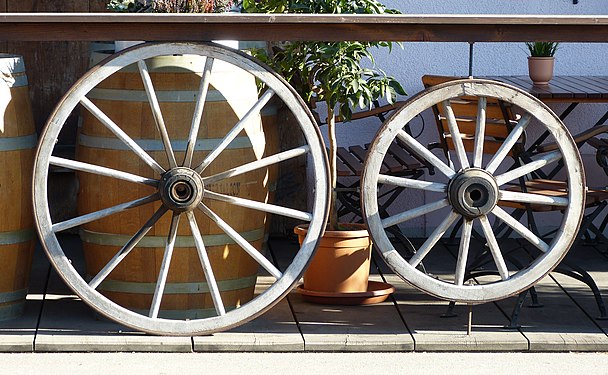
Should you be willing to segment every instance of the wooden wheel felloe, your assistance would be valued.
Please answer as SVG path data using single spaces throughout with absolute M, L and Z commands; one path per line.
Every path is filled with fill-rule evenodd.
M 151 43 L 124 51 L 104 61 L 85 74 L 60 101 L 42 133 L 34 170 L 34 210 L 37 228 L 48 256 L 62 278 L 83 300 L 98 312 L 129 327 L 156 334 L 186 335 L 207 334 L 231 328 L 257 317 L 285 296 L 300 278 L 315 250 L 327 216 L 328 181 L 325 152 L 312 115 L 293 89 L 281 78 L 243 53 L 211 44 L 174 43 L 162 44 Z M 310 211 L 276 205 L 267 201 L 268 191 L 263 188 L 277 167 L 297 158 L 308 159 L 313 189 Z M 265 223 L 273 214 L 310 222 L 309 233 L 293 261 L 283 270 L 263 250 Z M 282 103 L 298 122 L 292 127 L 303 135 L 304 144 L 286 150 L 264 146 L 264 131 L 271 131 L 260 121 L 264 109 L 271 99 Z M 80 182 L 78 213 L 67 219 L 57 219 L 52 214 L 57 196 L 50 197 L 51 173 L 57 168 L 76 172 Z M 75 157 L 56 157 L 55 145 L 69 115 L 78 108 L 83 113 L 83 124 L 78 137 L 80 143 Z M 69 258 L 73 250 L 62 241 L 77 230 L 83 238 L 87 270 L 76 269 Z M 264 293 L 253 295 L 257 269 L 273 280 Z M 253 84 L 253 99 L 230 101 L 251 89 L 237 86 L 246 81 Z M 175 56 L 185 56 L 186 67 L 164 62 Z M 257 97 L 254 81 L 265 84 L 266 90 Z M 245 264 L 246 271 L 231 269 Z M 137 272 L 134 278 L 128 275 L 129 270 Z
M 406 281 L 423 291 L 443 299 L 473 303 L 480 303 L 501 299 L 525 290 L 553 269 L 565 255 L 575 239 L 582 218 L 585 202 L 585 182 L 582 162 L 575 143 L 566 128 L 556 115 L 541 102 L 520 90 L 501 83 L 484 80 L 458 80 L 435 86 L 410 99 L 380 130 L 371 146 L 363 177 L 363 205 L 364 215 L 375 244 L 390 267 Z M 432 152 L 404 131 L 404 127 L 413 117 L 436 105 L 442 106 L 448 123 L 450 140 L 453 144 L 453 163 L 447 156 Z M 422 158 L 434 166 L 437 172 L 428 182 L 379 174 L 383 156 L 395 138 L 401 139 Z M 485 120 L 486 105 L 491 100 L 497 100 L 520 109 L 522 113 L 498 149 L 484 156 L 485 130 L 490 127 Z M 564 161 L 563 179 L 567 180 L 567 193 L 559 197 L 514 190 L 521 180 L 558 160 Z M 425 203 L 418 207 L 406 207 L 384 219 L 379 218 L 377 202 L 378 187 L 383 184 L 405 187 L 411 191 L 425 194 Z M 401 255 L 387 237 L 386 228 L 422 219 L 434 228 L 412 256 Z M 556 222 L 553 236 L 548 240 L 528 228 L 525 217 L 516 214 L 515 207 L 527 207 L 554 212 L 551 220 Z M 559 150 L 534 155 L 528 160 L 512 159 L 514 146 L 547 130 Z M 455 99 L 475 97 L 478 103 L 474 134 L 470 137 L 462 134 L 451 107 Z M 494 229 L 501 223 L 518 235 L 512 240 L 498 241 Z M 442 238 L 457 229 L 460 239 L 449 253 L 449 246 Z

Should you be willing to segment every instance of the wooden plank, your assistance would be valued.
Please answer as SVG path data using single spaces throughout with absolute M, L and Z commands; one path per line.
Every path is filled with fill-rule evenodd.
M 571 250 L 565 258 L 569 263 L 574 264 L 588 272 L 596 283 L 601 293 L 604 303 L 608 303 L 606 292 L 608 285 L 608 274 L 605 267 L 608 266 L 608 259 L 601 253 L 606 251 L 606 245 L 597 245 L 593 246 L 585 244 L 581 244 Z M 555 280 L 564 290 L 585 312 L 604 333 L 608 334 L 608 320 L 606 316 L 602 317 L 597 303 L 589 287 L 577 280 L 559 273 L 553 273 L 552 275 Z
M 0 38 L 7 40 L 53 41 L 62 40 L 202 40 L 228 39 L 251 40 L 373 40 L 418 41 L 517 42 L 543 40 L 549 41 L 608 42 L 608 16 L 506 16 L 382 15 L 308 15 L 278 14 L 274 15 L 258 14 L 239 15 L 207 14 L 107 14 L 103 15 L 58 13 L 33 15 L 13 14 L 0 16 Z M 155 24 L 146 28 L 145 24 Z
M 400 351 L 413 351 L 414 343 L 410 334 L 400 317 L 393 303 L 389 301 L 372 305 L 324 305 L 307 302 L 296 291 L 292 291 L 287 297 L 294 313 L 303 338 L 305 351 L 344 352 L 379 351 L 385 352 Z M 283 249 L 274 252 L 280 269 L 285 270 L 295 253 L 294 245 L 284 241 Z M 370 280 L 381 281 L 378 275 L 371 275 Z
M 558 75 L 549 82 L 549 87 L 554 88 L 558 88 L 565 91 L 571 93 L 575 99 L 581 99 L 594 98 L 589 94 L 593 93 L 577 84 L 573 84 L 561 79 Z
M 608 337 L 564 292 L 550 277 L 546 277 L 534 286 L 539 294 L 539 302 L 544 305 L 539 308 L 530 308 L 524 305 L 519 318 L 520 330 L 530 342 L 530 351 L 604 351 L 608 349 Z M 505 313 L 510 315 L 514 304 L 514 298 L 496 302 Z
M 404 165 L 407 169 L 412 170 L 421 168 L 422 166 L 412 155 L 407 152 L 397 143 L 393 142 L 389 147 L 389 151 L 398 161 Z
M 468 313 L 468 306 L 463 304 L 457 304 L 455 310 L 456 316 L 450 317 L 442 317 L 448 310 L 448 302 L 433 297 L 415 288 L 402 280 L 390 271 L 387 266 L 381 266 L 381 271 L 388 282 L 395 286 L 396 290 L 394 296 L 398 305 L 401 316 L 412 333 L 415 343 L 415 351 L 528 351 L 528 342 L 520 332 L 503 329 L 508 321 L 498 307 L 492 303 L 481 304 L 472 306 L 472 334 L 467 336 Z M 428 272 L 448 278 L 453 271 L 454 255 L 449 251 L 435 251 L 432 256 L 426 256 L 424 263 Z M 425 239 L 418 239 L 410 238 L 415 246 L 420 246 Z M 399 250 L 402 255 L 404 250 Z
M 306 351 L 343 352 L 378 351 L 386 352 L 397 351 L 412 351 L 414 347 L 414 342 L 407 328 L 403 323 L 394 305 L 391 301 L 370 305 L 351 306 L 333 305 L 320 305 L 304 301 L 300 295 L 292 292 L 288 297 L 292 305 L 304 339 Z M 381 281 L 378 276 L 371 276 L 370 280 Z
M 551 92 L 543 88 L 538 86 L 534 86 L 530 80 L 522 82 L 522 81 L 514 79 L 514 76 L 487 76 L 482 78 L 499 81 L 507 84 L 512 85 L 525 91 L 538 98 L 542 96 L 543 97 L 551 97 Z
M 560 82 L 566 83 L 572 86 L 579 88 L 581 91 L 586 93 L 588 95 L 585 97 L 592 99 L 601 99 L 604 91 L 596 86 L 574 76 L 557 76 L 553 77 Z
M 235 352 L 239 351 L 252 352 L 292 352 L 304 350 L 304 343 L 286 297 L 270 310 L 254 320 L 236 328 L 206 336 L 197 336 L 193 338 L 194 351 L 209 352 Z M 270 276 L 259 276 L 256 286 L 256 294 L 262 293 L 269 287 L 274 278 Z M 280 241 L 277 240 L 275 252 L 285 252 L 290 251 L 282 245 Z
M 412 333 L 415 343 L 415 351 L 523 351 L 528 350 L 527 340 L 518 331 L 508 331 L 503 328 L 508 322 L 500 310 L 492 303 L 473 306 L 472 325 L 472 334 L 467 336 L 468 306 L 461 304 L 456 304 L 455 317 L 441 318 L 447 312 L 448 302 L 436 299 L 413 288 L 395 276 L 387 276 L 387 281 L 394 285 L 397 290 L 395 295 L 401 315 Z
M 50 264 L 41 247 L 38 246 L 34 252 L 30 277 L 28 294 L 23 315 L 15 319 L 3 321 L 0 321 L 0 352 L 32 352 L 34 349 L 34 344 L 37 327 L 38 317 L 41 311 L 46 279 L 50 266 Z
M 363 168 L 362 163 L 345 148 L 339 147 L 337 150 L 337 155 L 344 163 L 348 168 L 352 170 L 355 175 L 360 176 L 362 172 Z
M 53 268 L 50 276 L 35 342 L 35 350 L 43 352 L 120 352 L 125 351 L 148 352 L 192 352 L 192 337 L 170 337 L 147 335 L 104 318 L 96 313 L 76 296 L 64 283 Z M 84 261 L 78 236 L 63 236 L 61 240 L 67 255 L 73 263 L 75 268 L 83 272 L 84 268 Z
M 608 82 L 607 77 L 601 76 L 596 77 L 580 76 L 566 76 L 565 79 L 572 80 L 576 80 L 589 86 L 589 87 L 593 87 L 600 92 L 602 99 L 608 99 Z

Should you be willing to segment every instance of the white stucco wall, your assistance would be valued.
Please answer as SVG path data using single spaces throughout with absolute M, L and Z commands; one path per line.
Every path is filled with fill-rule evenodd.
M 384 0 L 386 6 L 398 9 L 403 13 L 416 14 L 564 14 L 608 14 L 608 0 L 580 0 L 576 5 L 570 0 L 421 0 Z M 420 79 L 424 74 L 467 75 L 469 43 L 404 43 L 402 48 L 396 47 L 389 56 L 383 51 L 375 52 L 377 66 L 399 79 L 410 96 L 423 89 Z M 523 43 L 476 43 L 474 49 L 474 75 L 527 75 L 527 52 Z M 608 75 L 608 44 L 562 43 L 556 57 L 555 74 L 570 75 Z M 363 144 L 371 141 L 379 125 L 378 121 L 369 120 L 342 126 L 338 133 L 339 141 L 342 145 Z M 596 122 L 607 109 L 608 105 L 593 104 L 595 105 L 580 105 L 568 118 L 566 123 L 573 133 L 585 128 Z M 607 185 L 607 179 L 605 174 L 594 165 L 591 148 L 583 148 L 582 153 L 590 169 L 590 185 Z M 423 235 L 431 230 L 434 224 L 420 221 L 412 224 L 411 235 Z M 436 138 L 436 128 L 431 118 L 427 118 L 425 133 L 422 137 L 424 145 L 430 139 Z M 408 204 L 422 205 L 427 198 L 419 194 L 413 193 L 406 196 Z M 553 106 L 554 110 L 559 114 L 566 106 Z

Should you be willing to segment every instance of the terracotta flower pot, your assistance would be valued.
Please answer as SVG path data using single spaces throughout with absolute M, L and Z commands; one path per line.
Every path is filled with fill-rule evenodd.
M 528 58 L 529 76 L 535 85 L 547 85 L 553 76 L 554 64 L 554 57 L 534 57 L 530 56 Z
M 319 247 L 304 275 L 304 284 L 297 288 L 299 292 L 306 301 L 324 304 L 349 305 L 371 304 L 385 301 L 395 289 L 392 285 L 382 282 L 368 281 L 369 275 L 372 243 L 366 228 L 361 224 L 342 224 L 346 226 L 350 226 L 353 230 L 326 231 L 324 235 L 319 242 Z M 296 226 L 294 232 L 299 235 L 300 243 L 306 234 L 307 225 Z
M 304 289 L 312 291 L 339 293 L 367 292 L 372 244 L 369 234 L 363 225 L 357 224 L 348 224 L 353 230 L 326 231 L 320 242 L 318 250 L 304 274 Z M 301 225 L 296 227 L 294 231 L 301 241 L 306 236 L 307 226 Z

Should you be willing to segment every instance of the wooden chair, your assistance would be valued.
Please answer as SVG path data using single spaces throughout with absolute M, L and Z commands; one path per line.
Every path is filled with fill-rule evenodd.
M 486 107 L 486 131 L 484 141 L 484 153 L 493 155 L 510 133 L 518 119 L 517 110 L 506 103 L 496 100 L 488 99 Z M 467 152 L 473 152 L 478 106 L 478 97 L 460 97 L 456 100 L 450 100 L 450 106 L 453 111 Z M 520 178 L 518 183 L 513 184 L 506 189 L 515 192 L 523 192 L 553 197 L 567 197 L 566 185 L 564 181 L 546 178 L 558 174 L 553 170 L 545 174 L 541 172 Z M 514 209 L 512 216 L 520 220 L 526 215 L 529 229 L 541 238 L 551 236 L 552 232 L 540 234 L 536 224 L 536 215 L 542 212 L 564 210 L 561 206 L 527 204 L 512 202 L 499 201 L 497 205 Z M 578 234 L 577 243 L 581 235 L 592 227 L 592 222 L 606 206 L 608 201 L 608 191 L 603 189 L 588 189 L 586 197 L 586 214 Z M 563 261 L 554 271 L 573 277 L 587 284 L 593 291 L 602 317 L 608 316 L 597 286 L 589 274 L 576 265 Z M 513 161 L 513 167 L 520 166 L 536 154 L 544 153 L 557 149 L 557 145 L 550 143 L 539 145 L 534 149 L 526 148 L 526 134 L 524 133 L 509 154 Z M 430 147 L 440 147 L 451 162 L 449 155 L 454 148 L 444 111 L 439 105 L 432 108 L 439 135 L 439 141 Z M 427 75 L 421 78 L 425 88 L 457 79 L 458 77 Z M 469 263 L 466 278 L 476 277 L 476 269 L 481 269 L 487 261 L 488 254 L 483 254 Z M 599 133 L 606 132 L 608 127 L 598 127 L 574 137 L 579 146 Z M 495 233 L 504 239 L 508 238 L 513 230 L 502 223 L 494 228 Z M 514 312 L 512 322 L 517 320 L 518 312 L 526 292 L 523 292 Z M 516 265 L 518 260 L 506 253 L 504 257 Z M 459 226 L 456 226 L 451 234 L 451 240 L 456 236 Z

